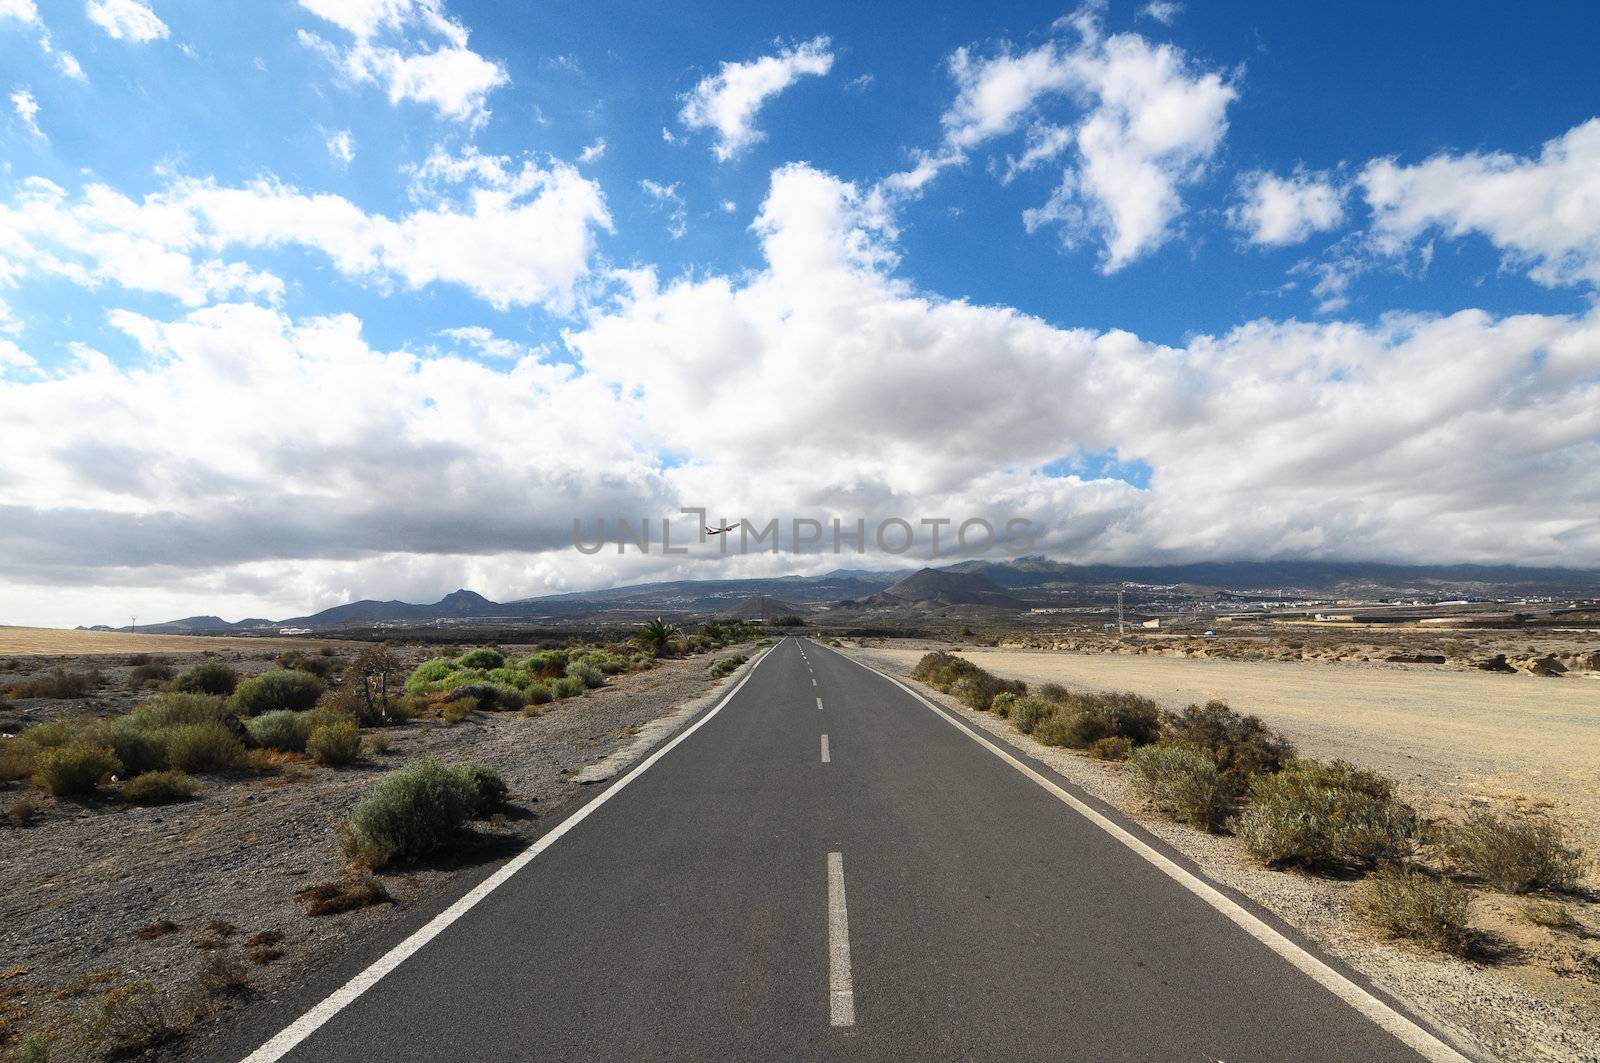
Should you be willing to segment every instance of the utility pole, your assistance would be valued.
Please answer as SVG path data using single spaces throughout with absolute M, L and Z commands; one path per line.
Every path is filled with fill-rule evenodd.
M 1124 589 L 1119 589 L 1117 597 L 1118 630 L 1120 638 L 1125 632 L 1124 609 Z
M 137 616 L 130 617 L 130 633 L 137 633 Z

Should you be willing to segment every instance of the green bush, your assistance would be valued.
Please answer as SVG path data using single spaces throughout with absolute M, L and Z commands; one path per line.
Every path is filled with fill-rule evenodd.
M 1178 821 L 1203 830 L 1214 830 L 1227 810 L 1227 802 L 1216 765 L 1207 755 L 1188 748 L 1155 744 L 1138 748 L 1131 756 L 1134 784 L 1161 811 Z
M 1009 719 L 1021 731 L 1026 734 L 1032 734 L 1041 721 L 1048 719 L 1055 712 L 1056 706 L 1037 697 L 1025 696 L 1017 698 L 1008 704 Z
M 14 782 L 31 776 L 34 771 L 35 761 L 41 747 L 26 737 L 19 736 L 11 738 L 0 738 L 0 783 Z
M 582 695 L 587 688 L 582 678 L 567 676 L 556 680 L 552 684 L 552 689 L 556 697 L 565 699 Z
M 554 700 L 555 695 L 549 684 L 541 681 L 531 684 L 525 692 L 527 703 L 531 705 L 540 705 L 547 704 Z
M 541 679 L 549 680 L 562 678 L 571 659 L 571 653 L 564 649 L 552 649 L 538 652 L 532 655 L 523 662 L 523 667 Z
M 24 730 L 19 736 L 38 747 L 53 748 L 79 743 L 86 731 L 96 725 L 99 721 L 92 717 L 74 717 L 53 720 L 34 725 Z
M 1128 759 L 1134 748 L 1132 741 L 1128 738 L 1120 736 L 1098 738 L 1090 745 L 1089 752 L 1092 758 L 1109 761 L 1122 761 Z
M 576 678 L 587 688 L 598 688 L 606 684 L 606 674 L 599 668 L 585 660 L 577 660 L 568 665 L 566 672 L 567 678 Z
M 484 711 L 515 711 L 521 709 L 526 701 L 525 696 L 516 687 L 490 682 L 483 682 L 464 685 L 456 688 L 452 692 L 455 698 L 469 698 L 475 700 L 478 708 Z
M 489 671 L 489 679 L 498 684 L 512 687 L 520 691 L 524 691 L 535 682 L 534 677 L 524 670 L 513 666 L 505 666 Z
M 467 821 L 472 818 L 482 799 L 476 782 L 461 769 L 448 768 L 430 759 L 387 774 L 357 802 L 340 835 L 345 856 L 374 868 L 397 862 L 411 862 L 455 845 Z
M 311 727 L 310 714 L 284 710 L 275 710 L 253 718 L 245 724 L 251 741 L 257 747 L 287 752 L 303 752 Z
M 238 683 L 238 675 L 231 666 L 220 662 L 204 662 L 182 673 L 172 681 L 171 688 L 174 692 L 203 694 L 227 697 L 234 693 Z
M 1018 695 L 1009 691 L 1002 691 L 994 696 L 990 705 L 990 711 L 1004 719 L 1009 716 L 1011 708 L 1018 699 Z
M 337 667 L 337 663 L 329 654 L 321 653 L 315 656 L 308 655 L 297 650 L 291 650 L 278 655 L 276 662 L 280 669 L 306 672 L 324 681 L 330 678 Z
M 912 674 L 914 678 L 955 697 L 970 708 L 988 711 L 995 696 L 1007 692 L 1020 696 L 1027 692 L 1026 684 L 1019 681 L 1001 679 L 965 659 L 950 653 L 933 652 L 920 659 Z
M 447 691 L 454 691 L 466 686 L 491 682 L 489 671 L 483 669 L 463 668 L 458 668 L 445 677 L 438 685 L 439 689 Z
M 459 658 L 459 663 L 462 667 L 482 670 L 486 671 L 502 667 L 506 664 L 506 659 L 503 653 L 497 649 L 485 647 L 471 651 Z
M 192 693 L 162 693 L 137 706 L 127 719 L 130 725 L 142 731 L 154 731 L 173 726 L 206 723 L 219 723 L 241 737 L 244 732 L 243 724 L 222 697 Z
M 1367 878 L 1354 891 L 1351 901 L 1353 910 L 1368 922 L 1391 936 L 1415 941 L 1452 955 L 1461 956 L 1471 951 L 1473 936 L 1468 928 L 1469 898 L 1465 889 L 1447 880 L 1431 878 L 1420 873 L 1385 867 Z
M 277 710 L 304 711 L 313 708 L 325 689 L 322 680 L 306 671 L 292 670 L 277 670 L 247 679 L 239 684 L 233 699 L 235 707 L 246 716 L 254 716 Z
M 1165 722 L 1164 742 L 1203 751 L 1217 764 L 1226 784 L 1238 794 L 1244 793 L 1252 776 L 1276 772 L 1294 758 L 1294 748 L 1289 739 L 1265 726 L 1258 717 L 1240 715 L 1220 701 L 1212 701 L 1203 706 L 1189 705 L 1182 713 L 1168 716 Z
M 1295 760 L 1275 774 L 1254 776 L 1249 784 L 1250 804 L 1235 822 L 1235 830 L 1251 852 L 1269 865 L 1330 869 L 1369 869 L 1385 862 L 1402 862 L 1413 855 L 1422 835 L 1422 823 L 1411 808 L 1393 796 L 1393 783 L 1383 776 L 1340 761 Z
M 1072 693 L 1057 703 L 1053 712 L 1035 725 L 1035 735 L 1043 744 L 1085 749 L 1099 739 L 1116 737 L 1127 738 L 1134 746 L 1154 743 L 1160 732 L 1160 710 L 1154 701 L 1127 692 L 1092 693 Z
M 136 666 L 130 672 L 127 683 L 130 689 L 140 690 L 159 685 L 173 678 L 174 672 L 169 665 L 159 662 L 148 662 Z
M 310 733 L 305 746 L 307 752 L 319 763 L 332 766 L 352 763 L 359 758 L 361 747 L 358 727 L 354 720 L 345 719 L 335 722 L 324 723 L 314 728 Z
M 741 654 L 737 654 L 728 657 L 720 658 L 714 661 L 708 670 L 709 674 L 714 678 L 722 678 L 734 672 L 747 661 L 747 657 Z
M 247 749 L 232 729 L 218 722 L 207 722 L 179 725 L 163 729 L 156 733 L 165 744 L 169 766 L 176 770 L 194 773 L 240 771 L 247 762 Z
M 92 792 L 109 777 L 122 771 L 123 767 L 109 747 L 85 745 L 72 745 L 45 749 L 35 758 L 33 779 L 36 785 L 58 797 L 87 794 Z
M 424 663 L 414 670 L 405 684 L 404 690 L 409 693 L 423 693 L 436 688 L 457 669 L 456 663 L 451 659 L 439 658 Z
M 1499 816 L 1485 809 L 1472 810 L 1463 822 L 1444 831 L 1444 850 L 1453 864 L 1500 890 L 1518 894 L 1536 890 L 1560 890 L 1574 887 L 1583 875 L 1585 861 L 1583 851 L 1571 842 L 1569 832 L 1559 823 L 1546 817 L 1530 814 Z
M 87 698 L 105 679 L 98 671 L 80 672 L 67 672 L 58 665 L 46 674 L 13 685 L 7 693 L 12 697 L 25 698 L 74 699 Z
M 493 770 L 479 765 L 470 765 L 456 770 L 461 771 L 473 787 L 476 797 L 473 809 L 473 818 L 484 818 L 502 809 L 506 804 L 509 794 L 509 788 L 500 774 Z
M 198 782 L 188 775 L 178 771 L 165 770 L 147 772 L 138 775 L 124 784 L 121 790 L 121 797 L 129 803 L 141 805 L 162 805 L 186 801 L 196 796 L 200 788 Z
M 125 772 L 131 776 L 164 769 L 168 763 L 167 745 L 159 733 L 139 729 L 129 716 L 113 720 L 96 721 L 83 730 L 84 743 L 110 748 L 121 763 Z

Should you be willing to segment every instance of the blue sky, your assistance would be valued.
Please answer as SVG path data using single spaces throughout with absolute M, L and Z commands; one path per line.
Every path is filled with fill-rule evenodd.
M 184 0 L 0 0 L 0 230 L 0 402 L 19 424 L 0 481 L 9 538 L 0 616 L 56 622 L 154 600 L 156 611 L 290 612 L 355 596 L 427 596 L 467 582 L 500 597 L 657 576 L 804 569 L 797 559 L 575 559 L 562 541 L 573 515 L 673 515 L 681 504 L 725 506 L 728 515 L 1029 514 L 1055 555 L 1086 560 L 1282 556 L 1600 564 L 1595 508 L 1596 283 L 1600 276 L 1600 16 L 1589 5 L 1352 4 L 860 5 L 512 5 L 435 0 L 312 0 L 230 5 Z M 405 463 L 433 512 L 421 514 L 385 457 Z

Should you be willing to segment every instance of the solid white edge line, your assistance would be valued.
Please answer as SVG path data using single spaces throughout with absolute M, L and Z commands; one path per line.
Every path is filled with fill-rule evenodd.
M 1240 927 L 1248 934 L 1432 1063 L 1473 1063 L 1469 1058 L 1300 946 L 1203 879 L 1149 845 L 997 745 L 985 740 L 945 709 L 895 677 L 841 653 L 848 660 L 898 686 L 958 730 L 1015 768 Z
M 822 734 L 820 743 L 821 757 L 821 763 L 830 763 L 830 757 L 829 740 L 827 734 Z
M 275 1063 L 483 900 L 684 740 L 716 716 L 739 692 L 774 645 L 759 656 L 736 686 L 713 708 L 638 765 L 438 915 L 278 1033 L 240 1063 Z
M 827 856 L 828 890 L 829 983 L 830 1022 L 833 1027 L 849 1027 L 855 1024 L 854 998 L 850 956 L 848 917 L 842 860 L 842 853 L 832 852 Z

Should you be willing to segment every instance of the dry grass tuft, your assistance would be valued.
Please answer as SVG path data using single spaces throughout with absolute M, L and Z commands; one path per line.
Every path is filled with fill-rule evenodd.
M 1413 872 L 1384 867 L 1362 882 L 1352 896 L 1352 907 L 1360 917 L 1389 936 L 1412 941 L 1451 955 L 1464 956 L 1473 950 L 1474 938 L 1467 924 L 1470 902 L 1466 890 L 1452 882 Z
M 383 903 L 393 903 L 393 899 L 381 882 L 370 876 L 360 876 L 310 887 L 295 894 L 296 899 L 308 903 L 307 914 L 313 917 L 347 912 Z

